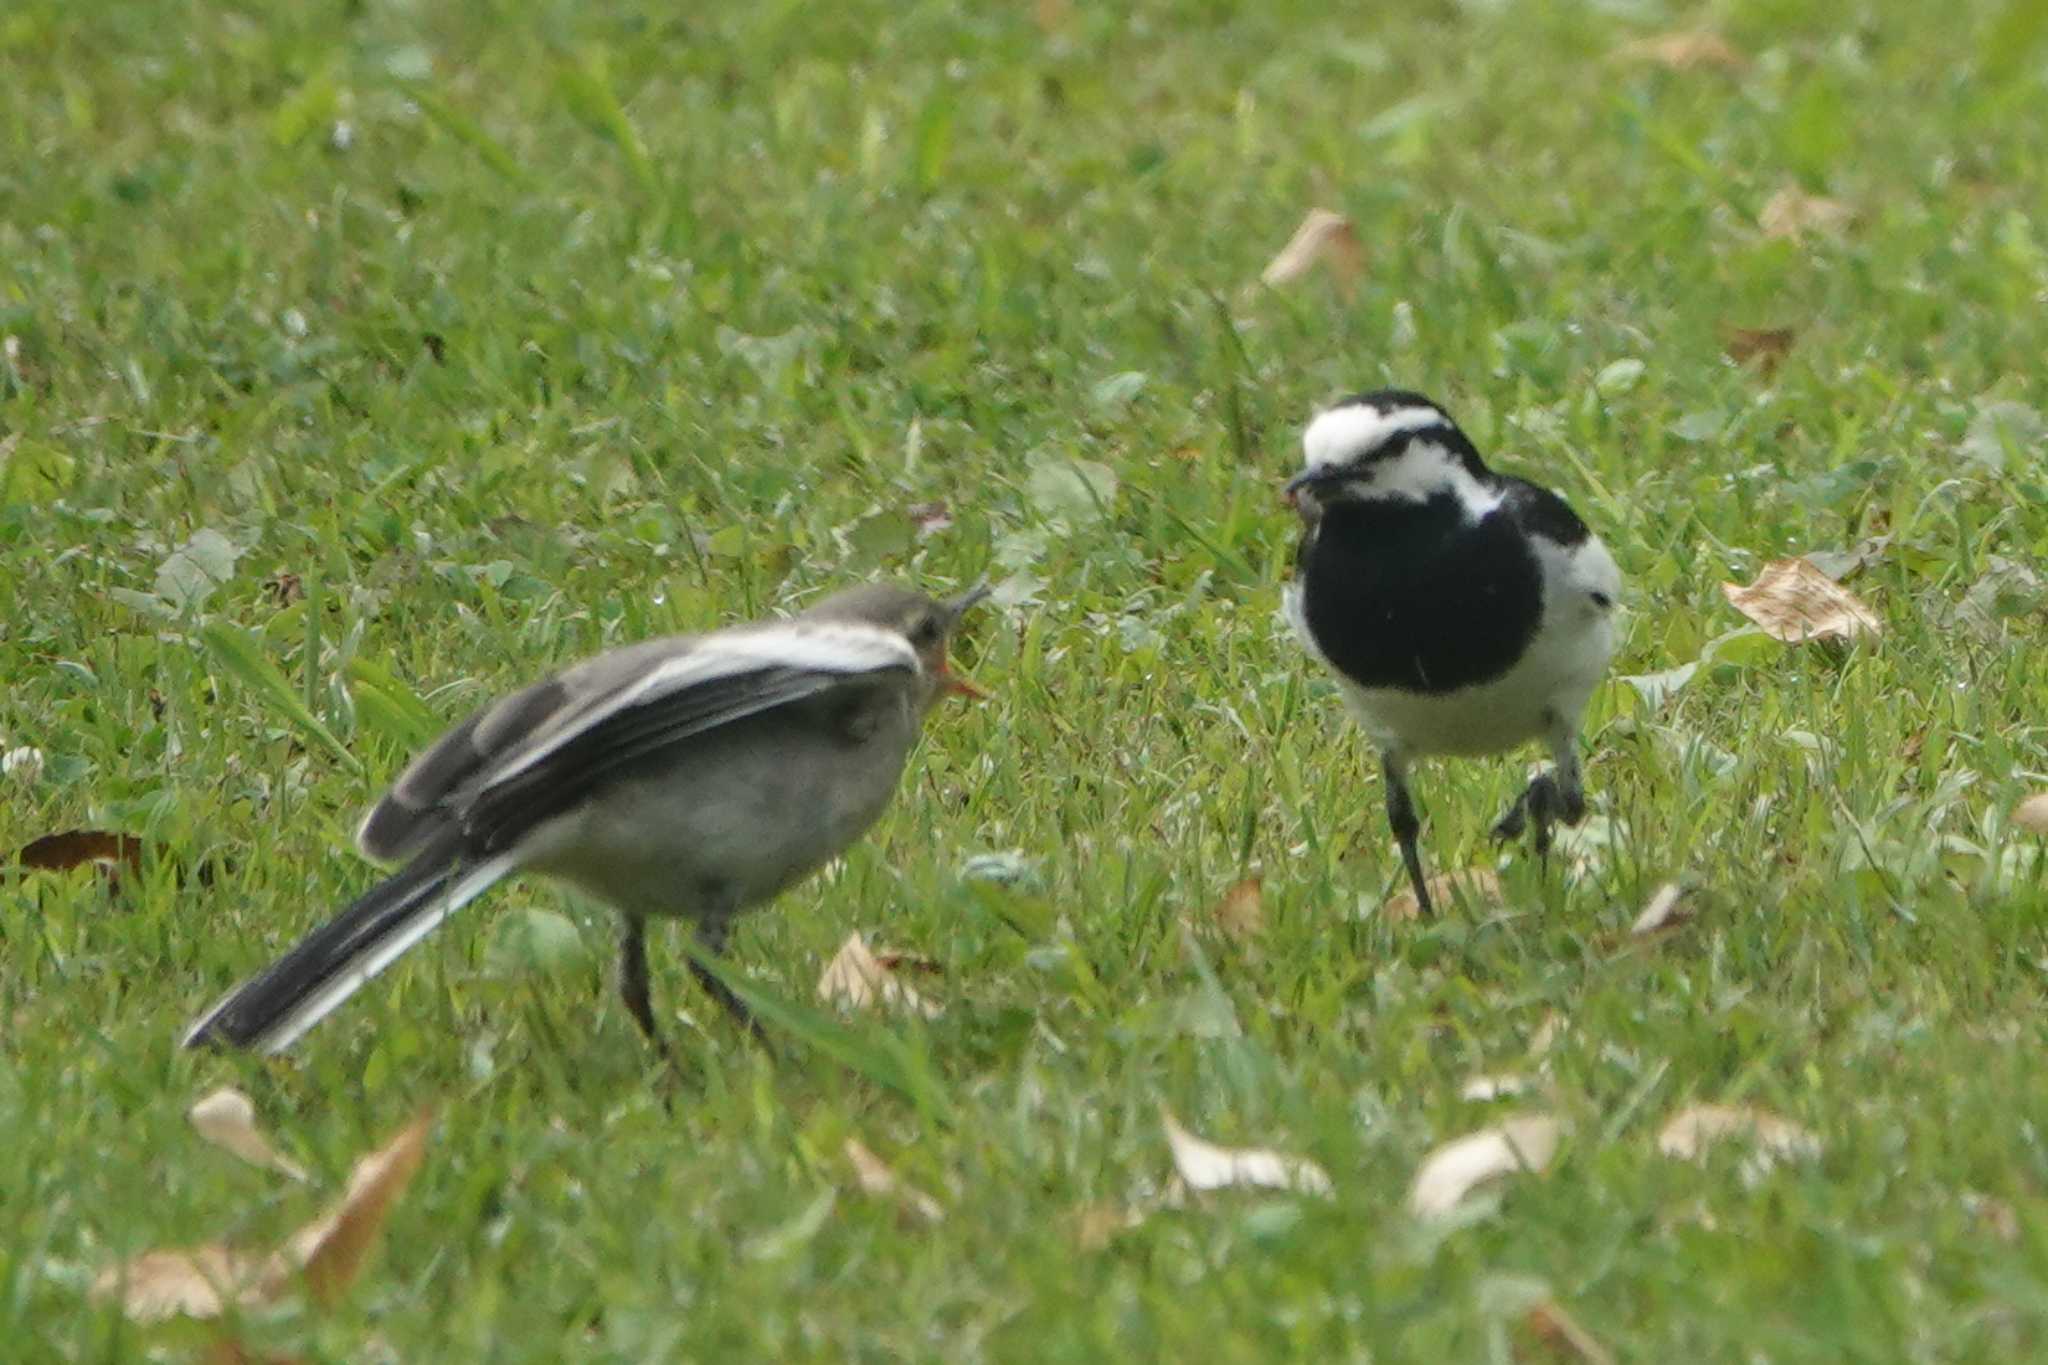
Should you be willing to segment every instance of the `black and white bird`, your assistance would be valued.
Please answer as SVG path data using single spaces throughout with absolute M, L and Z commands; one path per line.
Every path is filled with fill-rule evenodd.
M 733 917 L 768 901 L 843 852 L 877 820 L 895 790 L 926 713 L 942 693 L 975 691 L 946 668 L 946 642 L 983 587 L 946 602 L 885 585 L 841 591 L 791 619 L 644 642 L 601 654 L 500 700 L 456 726 L 411 764 L 358 828 L 361 852 L 405 865 L 206 1012 L 184 1037 L 187 1046 L 217 1042 L 280 1052 L 453 913 L 508 876 L 531 871 L 558 879 L 617 909 L 624 919 L 618 981 L 627 1010 L 655 1046 L 663 1046 L 649 998 L 644 922 L 651 917 L 686 917 L 710 954 L 721 952 Z M 692 958 L 691 967 L 706 990 L 743 1021 L 747 1011 L 717 977 Z
M 1554 822 L 1576 824 L 1586 809 L 1577 749 L 1580 715 L 1615 651 L 1620 575 L 1608 551 L 1561 498 L 1540 486 L 1490 470 L 1465 434 L 1439 404 L 1413 391 L 1379 390 L 1347 399 L 1316 415 L 1304 433 L 1305 467 L 1285 489 L 1304 524 L 1295 577 L 1285 591 L 1284 610 L 1304 646 L 1334 671 L 1348 708 L 1378 746 L 1382 761 L 1389 821 L 1422 912 L 1432 909 L 1418 848 L 1419 820 L 1407 779 L 1412 761 L 1423 756 L 1494 754 L 1536 739 L 1548 746 L 1553 766 L 1533 779 L 1493 829 L 1496 839 L 1511 839 L 1531 827 L 1538 852 L 1547 851 Z

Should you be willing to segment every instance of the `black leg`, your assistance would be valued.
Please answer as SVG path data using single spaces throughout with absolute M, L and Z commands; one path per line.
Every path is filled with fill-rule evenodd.
M 1425 916 L 1433 914 L 1434 910 L 1423 873 L 1418 843 L 1420 824 L 1405 778 L 1405 765 L 1390 755 L 1383 758 L 1383 774 L 1386 790 L 1389 824 L 1399 844 L 1403 861 L 1415 893 L 1420 913 Z
M 758 1039 L 765 1039 L 765 1033 L 746 1005 L 719 977 L 693 956 L 689 961 L 690 970 L 702 989 L 708 994 L 739 1024 Z M 699 943 L 708 955 L 722 958 L 729 934 L 729 917 L 718 915 L 698 921 L 696 931 Z
M 654 1048 L 664 1056 L 668 1056 L 668 1047 L 657 1026 L 651 1006 L 645 939 L 645 921 L 629 915 L 623 919 L 619 968 L 619 990 L 630 1015 Z

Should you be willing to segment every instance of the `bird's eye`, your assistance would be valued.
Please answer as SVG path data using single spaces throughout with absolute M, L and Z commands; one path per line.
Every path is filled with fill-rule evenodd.
M 941 629 L 937 618 L 929 613 L 923 613 L 914 619 L 909 630 L 909 637 L 914 646 L 920 649 L 927 648 L 937 643 L 941 636 Z

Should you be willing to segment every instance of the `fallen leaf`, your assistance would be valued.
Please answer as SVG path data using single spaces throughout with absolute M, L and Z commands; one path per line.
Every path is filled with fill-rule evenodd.
M 1630 935 L 1641 938 L 1678 927 L 1692 918 L 1693 910 L 1687 891 L 1679 883 L 1671 882 L 1659 887 L 1631 926 Z
M 118 1296 L 125 1317 L 143 1324 L 178 1316 L 204 1319 L 218 1316 L 231 1304 L 249 1308 L 276 1302 L 302 1279 L 317 1304 L 330 1305 L 355 1280 L 394 1202 L 421 1164 L 432 1115 L 424 1113 L 383 1146 L 357 1162 L 344 1195 L 327 1214 L 296 1232 L 281 1249 L 261 1258 L 218 1245 L 151 1251 L 101 1272 L 91 1290 L 96 1301 Z
M 1559 1120 L 1550 1115 L 1522 1115 L 1442 1144 L 1427 1156 L 1418 1170 L 1409 1194 L 1409 1208 L 1417 1217 L 1438 1217 L 1449 1213 L 1476 1187 L 1498 1177 L 1522 1171 L 1540 1173 L 1555 1155 L 1563 1128 Z
M 906 508 L 905 512 L 918 537 L 922 539 L 950 528 L 954 523 L 947 503 L 941 500 L 914 504 Z
M 1775 193 L 1765 204 L 1759 214 L 1758 223 L 1766 237 L 1798 240 L 1810 232 L 1839 237 L 1854 216 L 1848 206 L 1836 200 L 1807 194 L 1795 186 L 1788 185 Z
M 816 988 L 818 997 L 826 1003 L 857 1010 L 883 1006 L 901 1007 L 932 1019 L 942 1013 L 942 1006 L 927 999 L 896 975 L 867 945 L 863 936 L 856 931 L 847 938 L 821 975 Z
M 1311 209 L 1288 242 L 1261 272 L 1261 283 L 1274 287 L 1298 281 L 1319 263 L 1324 265 L 1343 295 L 1348 297 L 1365 271 L 1363 250 L 1350 219 L 1327 209 Z
M 1212 1144 L 1187 1131 L 1170 1112 L 1162 1107 L 1161 1116 L 1178 1174 L 1191 1190 L 1203 1191 L 1227 1188 L 1272 1188 L 1325 1196 L 1333 1193 L 1329 1176 L 1319 1165 L 1305 1158 L 1259 1148 L 1231 1149 Z
M 1724 581 L 1721 589 L 1729 602 L 1771 637 L 1789 644 L 1819 638 L 1851 639 L 1863 633 L 1878 634 L 1881 624 L 1873 612 L 1806 559 L 1780 559 L 1766 566 L 1756 581 L 1747 587 Z
M 1720 35 L 1705 29 L 1667 33 L 1638 39 L 1621 45 L 1614 54 L 1623 60 L 1647 62 L 1678 71 L 1712 68 L 1728 71 L 1740 71 L 1747 65 L 1746 58 Z
M 1505 897 L 1498 873 L 1485 867 L 1437 874 L 1424 880 L 1433 905 L 1441 907 L 1461 900 L 1475 908 L 1501 904 Z M 1393 923 L 1420 919 L 1420 903 L 1412 887 L 1387 898 L 1382 907 L 1382 914 Z
M 896 1201 L 905 1209 L 928 1222 L 937 1222 L 943 1217 L 943 1209 L 931 1196 L 901 1181 L 881 1159 L 857 1139 L 849 1136 L 841 1149 L 854 1170 L 857 1182 L 864 1193 Z
M 1241 880 L 1228 889 L 1211 911 L 1209 918 L 1226 937 L 1239 942 L 1252 942 L 1262 935 L 1265 927 L 1262 898 L 1262 881 L 1254 875 Z
M 1561 1013 L 1554 1011 L 1546 1015 L 1530 1038 L 1527 1054 L 1533 1059 L 1546 1055 L 1570 1025 Z
M 1783 358 L 1789 353 L 1796 335 L 1793 328 L 1738 328 L 1727 329 L 1724 349 L 1727 355 L 1738 364 L 1747 364 L 1754 359 L 1767 376 L 1774 374 Z
M 297 574 L 286 571 L 278 571 L 265 580 L 262 587 L 274 606 L 281 608 L 304 598 L 305 594 L 301 577 Z
M 1554 1353 L 1597 1365 L 1611 1365 L 1614 1357 L 1560 1305 L 1550 1299 L 1532 1306 L 1524 1317 L 1524 1325 L 1533 1337 Z
M 279 1172 L 294 1180 L 304 1181 L 307 1177 L 305 1170 L 274 1147 L 257 1127 L 254 1106 L 247 1096 L 233 1088 L 222 1088 L 200 1099 L 188 1111 L 188 1118 L 201 1137 L 252 1164 Z
M 312 1298 L 321 1305 L 333 1304 L 354 1281 L 379 1238 L 392 1206 L 421 1166 L 433 1119 L 432 1111 L 424 1111 L 383 1145 L 357 1161 L 341 1199 L 327 1214 L 295 1233 L 278 1256 L 286 1279 L 292 1270 L 300 1271 Z
M 2048 792 L 2042 792 L 2028 797 L 2020 802 L 2014 810 L 2011 819 L 2014 826 L 2022 831 L 2042 835 L 2048 835 Z
M 100 1272 L 90 1293 L 96 1302 L 118 1297 L 124 1315 L 131 1321 L 146 1324 L 183 1316 L 202 1320 L 219 1316 L 230 1302 L 242 1301 L 258 1280 L 264 1266 L 263 1258 L 248 1257 L 216 1244 L 194 1248 L 153 1250 Z
M 1461 1099 L 1474 1102 L 1489 1102 L 1522 1094 L 1532 1089 L 1536 1083 L 1533 1077 L 1520 1073 L 1479 1073 L 1468 1078 L 1460 1088 Z
M 1817 1157 L 1821 1150 L 1820 1140 L 1809 1131 L 1781 1117 L 1755 1107 L 1697 1103 L 1680 1111 L 1662 1128 L 1657 1146 L 1664 1155 L 1683 1160 L 1701 1160 L 1713 1146 L 1730 1138 L 1743 1138 L 1754 1144 L 1756 1158 L 1755 1171 L 1762 1172 L 1779 1158 Z
M 71 830 L 38 838 L 16 851 L 15 861 L 26 867 L 44 870 L 65 871 L 90 865 L 110 882 L 117 882 L 123 871 L 140 874 L 144 844 L 139 837 L 123 833 L 99 830 Z

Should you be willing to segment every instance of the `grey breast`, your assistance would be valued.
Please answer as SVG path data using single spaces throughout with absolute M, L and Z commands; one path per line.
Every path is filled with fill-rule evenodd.
M 840 854 L 876 822 L 897 787 L 918 727 L 909 675 L 885 675 L 737 721 L 640 760 L 563 820 L 563 828 L 544 840 L 552 849 L 531 864 L 632 915 L 723 917 L 766 901 Z

